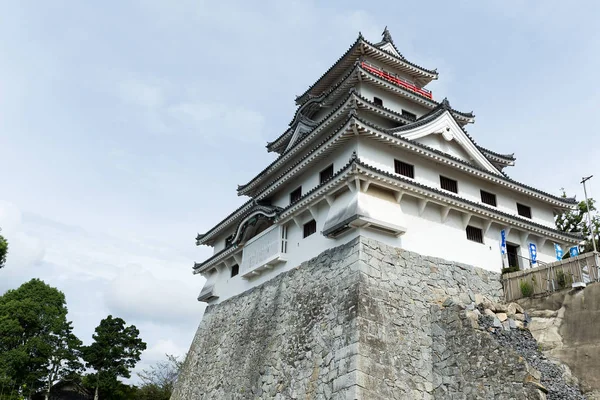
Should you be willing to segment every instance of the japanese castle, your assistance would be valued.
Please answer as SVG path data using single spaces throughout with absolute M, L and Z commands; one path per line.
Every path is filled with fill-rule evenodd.
M 265 147 L 279 156 L 248 182 L 238 187 L 238 195 L 250 197 L 248 201 L 205 233 L 197 236 L 197 245 L 213 246 L 214 254 L 208 259 L 194 265 L 194 271 L 208 279 L 198 300 L 215 303 L 241 293 L 330 249 L 362 235 L 410 251 L 472 265 L 499 272 L 503 266 L 528 266 L 531 261 L 551 262 L 556 260 L 555 244 L 565 248 L 578 243 L 581 238 L 556 230 L 554 219 L 556 214 L 574 206 L 576 200 L 547 193 L 509 178 L 503 170 L 515 164 L 515 155 L 498 153 L 480 146 L 464 128 L 474 121 L 474 114 L 454 109 L 446 98 L 439 102 L 426 86 L 438 77 L 438 72 L 409 62 L 396 47 L 387 27 L 380 42 L 373 44 L 360 35 L 346 52 L 295 101 L 298 107 L 288 128 Z

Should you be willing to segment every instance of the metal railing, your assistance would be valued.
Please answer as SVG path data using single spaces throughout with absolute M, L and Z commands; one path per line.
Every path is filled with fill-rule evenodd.
M 504 289 L 504 293 L 505 301 L 511 301 L 525 297 L 522 292 L 521 287 L 521 282 L 528 282 L 532 287 L 533 291 L 532 296 L 541 295 L 568 288 L 579 283 L 585 284 L 599 280 L 599 269 L 600 253 L 589 252 L 578 256 L 546 264 L 541 264 L 537 267 L 504 274 L 502 278 Z

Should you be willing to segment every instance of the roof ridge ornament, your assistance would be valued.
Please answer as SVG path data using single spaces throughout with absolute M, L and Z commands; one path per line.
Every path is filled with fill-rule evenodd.
M 389 31 L 387 26 L 386 25 L 383 32 L 382 33 L 382 37 L 383 35 L 382 41 L 391 43 L 392 44 L 393 44 L 393 40 L 390 32 Z

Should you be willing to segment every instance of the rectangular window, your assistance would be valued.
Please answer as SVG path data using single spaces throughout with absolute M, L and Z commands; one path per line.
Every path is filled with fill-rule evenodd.
M 232 266 L 231 271 L 231 277 L 233 277 L 239 274 L 239 266 L 240 265 L 236 264 Z
M 333 164 L 330 165 L 320 172 L 320 182 L 321 184 L 332 178 L 334 173 Z
M 383 106 L 383 102 L 382 99 L 378 98 L 379 97 L 374 97 L 373 100 L 374 104 L 375 104 L 379 106 Z
M 290 193 L 290 204 L 292 204 L 298 201 L 302 196 L 302 190 L 301 186 L 299 187 Z
M 481 200 L 483 203 L 491 205 L 495 207 L 497 206 L 496 195 L 483 190 L 480 190 L 481 196 Z
M 416 121 L 416 114 L 409 112 L 403 109 L 402 112 L 402 116 L 406 118 L 414 121 L 415 119 Z
M 314 220 L 312 220 L 304 224 L 304 228 L 303 237 L 305 238 L 315 233 L 316 231 L 316 221 Z
M 530 207 L 519 203 L 517 203 L 518 214 L 521 216 L 523 216 L 530 219 L 532 218 L 531 209 Z
M 476 227 L 471 226 L 467 226 L 466 231 L 467 239 L 478 243 L 484 243 L 483 240 L 483 233 L 481 229 Z
M 440 175 L 440 184 L 442 189 L 456 193 L 458 193 L 458 188 L 457 181 Z
M 394 160 L 395 166 L 395 172 L 398 174 L 414 179 L 414 166 L 403 162 L 398 160 Z

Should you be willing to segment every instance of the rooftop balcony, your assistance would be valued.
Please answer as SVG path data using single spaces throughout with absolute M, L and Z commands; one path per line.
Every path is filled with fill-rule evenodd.
M 260 273 L 280 263 L 286 262 L 287 244 L 287 228 L 275 225 L 249 240 L 243 247 L 242 262 L 240 268 L 240 275 L 247 279 L 260 275 Z
M 433 99 L 432 92 L 426 89 L 417 87 L 417 86 L 401 78 L 395 74 L 390 73 L 382 69 L 371 64 L 366 62 L 362 62 L 361 67 L 376 75 L 384 79 L 397 85 L 421 95 L 430 99 Z

